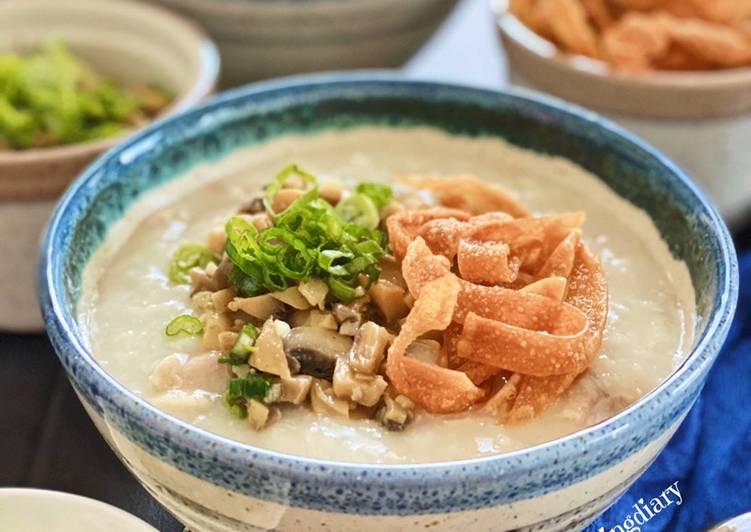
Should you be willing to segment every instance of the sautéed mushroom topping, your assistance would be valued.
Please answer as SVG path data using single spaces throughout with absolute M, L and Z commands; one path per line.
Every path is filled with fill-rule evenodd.
M 507 424 L 528 421 L 553 404 L 589 366 L 600 348 L 608 310 L 608 291 L 601 265 L 581 239 L 582 211 L 535 217 L 504 190 L 467 175 L 443 179 L 403 177 L 406 192 L 395 193 L 389 186 L 363 182 L 350 191 L 338 182 L 319 185 L 315 177 L 293 164 L 285 169 L 257 196 L 238 203 L 238 213 L 209 233 L 206 244 L 184 243 L 174 253 L 168 274 L 172 283 L 192 285 L 194 315 L 179 315 L 166 326 L 167 336 L 199 336 L 203 351 L 214 354 L 211 371 L 224 367 L 224 400 L 229 412 L 259 431 L 281 417 L 286 408 L 308 408 L 319 415 L 350 419 L 374 419 L 391 431 L 405 430 L 419 408 L 434 414 L 454 414 L 473 410 Z M 165 373 L 185 370 L 174 360 L 160 368 L 152 383 L 183 382 Z

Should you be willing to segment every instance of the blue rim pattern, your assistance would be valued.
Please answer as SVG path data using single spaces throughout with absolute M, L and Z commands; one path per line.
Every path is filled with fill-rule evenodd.
M 40 300 L 52 342 L 76 389 L 95 410 L 141 448 L 181 470 L 228 489 L 261 499 L 298 507 L 355 514 L 404 515 L 468 510 L 521 500 L 555 491 L 608 469 L 647 445 L 681 418 L 693 404 L 728 331 L 737 298 L 738 272 L 731 239 L 721 219 L 703 196 L 677 167 L 632 135 L 592 113 L 558 101 L 517 92 L 502 93 L 436 83 L 409 81 L 383 74 L 364 73 L 296 77 L 229 92 L 198 109 L 153 125 L 104 155 L 76 181 L 60 203 L 50 223 L 40 266 Z M 104 237 L 112 215 L 118 216 L 139 194 L 182 173 L 197 162 L 216 159 L 233 149 L 289 132 L 314 131 L 324 128 L 346 128 L 361 124 L 427 125 L 466 135 L 481 135 L 483 119 L 497 122 L 510 142 L 528 146 L 532 137 L 537 150 L 555 154 L 568 140 L 544 136 L 549 128 L 603 148 L 599 159 L 622 160 L 656 176 L 647 190 L 629 192 L 637 204 L 644 195 L 654 195 L 677 204 L 684 218 L 656 221 L 662 231 L 689 231 L 704 235 L 713 261 L 706 269 L 692 268 L 695 283 L 707 287 L 699 296 L 705 320 L 690 357 L 662 386 L 622 413 L 598 425 L 552 442 L 503 455 L 444 463 L 412 465 L 365 465 L 306 459 L 244 445 L 204 431 L 166 415 L 122 387 L 99 366 L 85 347 L 73 314 L 83 265 Z M 538 123 L 538 129 L 516 131 L 507 121 Z M 257 124 L 271 117 L 285 119 L 292 108 L 301 111 L 287 122 Z M 692 253 L 684 244 L 670 243 L 677 257 Z M 158 158 L 171 156 L 169 173 L 159 171 Z M 123 185 L 129 178 L 142 180 L 136 194 Z M 422 115 L 414 109 L 422 105 L 441 110 Z M 360 115 L 336 114 L 342 104 L 346 110 L 359 109 Z M 98 220 L 95 209 L 117 210 Z M 395 106 L 399 121 L 383 110 Z M 257 137 L 245 135 L 252 125 Z M 82 256 L 70 251 L 84 247 Z M 589 160 L 575 161 L 587 168 Z M 619 183 L 610 183 L 620 194 Z M 322 114 L 309 114 L 313 107 Z

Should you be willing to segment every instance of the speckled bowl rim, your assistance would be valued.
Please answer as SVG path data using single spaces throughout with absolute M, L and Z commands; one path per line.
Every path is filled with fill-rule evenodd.
M 53 215 L 43 247 L 39 271 L 40 301 L 52 342 L 65 366 L 66 351 L 85 363 L 84 371 L 96 381 L 96 394 L 120 413 L 127 412 L 129 426 L 137 426 L 151 434 L 159 434 L 172 446 L 189 453 L 190 449 L 209 452 L 226 468 L 251 468 L 287 478 L 291 475 L 302 482 L 344 487 L 366 476 L 384 489 L 417 489 L 426 485 L 440 486 L 448 481 L 455 483 L 493 482 L 499 477 L 580 456 L 582 444 L 590 451 L 611 449 L 614 437 L 639 423 L 640 413 L 662 396 L 685 397 L 706 374 L 716 358 L 730 326 L 738 295 L 738 267 L 732 240 L 724 223 L 705 197 L 677 166 L 637 137 L 592 112 L 556 99 L 518 90 L 494 91 L 435 82 L 410 80 L 387 73 L 362 71 L 354 73 L 335 73 L 298 76 L 257 84 L 227 92 L 211 101 L 180 116 L 149 127 L 105 154 L 74 183 L 62 199 Z M 168 415 L 127 390 L 100 366 L 86 347 L 71 308 L 66 304 L 61 243 L 73 227 L 68 214 L 76 200 L 89 205 L 97 184 L 91 180 L 112 159 L 125 158 L 159 134 L 162 126 L 174 122 L 195 124 L 213 113 L 222 116 L 224 108 L 231 108 L 234 103 L 264 96 L 284 102 L 297 92 L 324 88 L 368 93 L 368 89 L 391 90 L 393 94 L 417 96 L 422 91 L 443 91 L 482 101 L 504 96 L 534 108 L 570 118 L 618 137 L 653 157 L 672 174 L 675 184 L 691 196 L 694 209 L 709 222 L 711 230 L 707 237 L 712 239 L 721 255 L 716 258 L 718 269 L 717 296 L 712 303 L 713 313 L 691 353 L 680 367 L 659 387 L 619 414 L 601 423 L 556 440 L 509 453 L 447 462 L 392 465 L 342 462 L 309 458 L 277 452 L 241 443 L 201 429 Z M 547 493 L 575 481 L 570 479 L 553 479 L 543 491 Z M 478 507 L 458 501 L 454 508 L 429 511 L 463 510 Z M 612 467 L 614 459 L 596 471 L 579 472 L 585 478 Z M 309 501 L 291 500 L 284 503 L 306 507 L 317 506 Z M 233 484 L 213 477 L 210 481 L 233 490 Z M 317 509 L 332 510 L 325 502 Z M 532 495 L 521 493 L 517 498 L 526 498 Z M 347 510 L 357 514 L 358 508 Z
M 53 163 L 61 159 L 76 158 L 84 156 L 92 156 L 115 146 L 129 136 L 167 117 L 178 114 L 195 105 L 212 93 L 216 88 L 220 71 L 221 60 L 217 47 L 206 31 L 196 23 L 167 9 L 138 0 L 131 0 L 121 6 L 114 2 L 110 5 L 90 0 L 86 2 L 98 8 L 132 9 L 160 18 L 170 24 L 170 30 L 176 30 L 190 36 L 195 41 L 200 65 L 197 74 L 191 81 L 190 85 L 186 85 L 159 115 L 142 127 L 128 130 L 117 136 L 69 144 L 13 151 L 0 151 L 0 170 L 5 165 L 28 163 L 32 161 L 37 162 Z M 36 5 L 32 2 L 22 1 L 18 2 L 24 7 Z

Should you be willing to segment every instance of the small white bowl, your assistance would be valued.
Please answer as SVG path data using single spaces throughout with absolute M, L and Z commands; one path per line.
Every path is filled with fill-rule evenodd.
M 182 111 L 204 99 L 213 92 L 219 72 L 218 53 L 209 38 L 194 24 L 157 7 L 134 2 L 87 0 L 8 0 L 0 3 L 0 52 L 11 50 L 27 50 L 43 43 L 51 37 L 59 37 L 78 55 L 103 74 L 130 83 L 147 82 L 160 84 L 174 94 L 173 102 L 162 114 L 167 115 Z M 35 300 L 35 270 L 40 234 L 57 198 L 67 185 L 88 163 L 122 139 L 110 138 L 71 145 L 14 152 L 0 152 L 0 290 L 4 294 L 0 301 L 0 330 L 37 331 L 42 329 L 42 322 Z
M 84 497 L 61 492 L 33 489 L 11 488 L 0 488 L 0 518 L 3 530 L 10 532 L 78 532 L 99 530 L 109 532 L 158 532 L 154 528 L 127 512 L 99 501 Z
M 751 136 L 751 67 L 703 72 L 658 72 L 640 76 L 617 73 L 607 64 L 590 58 L 561 52 L 555 44 L 536 34 L 508 11 L 508 0 L 490 0 L 497 17 L 499 33 L 509 60 L 511 83 L 549 93 L 598 111 L 649 141 L 682 166 L 709 194 L 728 223 L 737 225 L 751 210 L 751 152 L 748 141 Z
M 396 67 L 402 65 L 439 27 L 457 0 L 150 0 L 180 12 L 204 26 L 218 44 L 223 63 L 222 84 L 227 86 L 296 73 L 347 69 Z

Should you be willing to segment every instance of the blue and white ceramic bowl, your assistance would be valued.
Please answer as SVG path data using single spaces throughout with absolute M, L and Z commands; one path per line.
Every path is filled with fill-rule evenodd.
M 71 187 L 51 220 L 40 267 L 41 303 L 52 341 L 79 396 L 96 425 L 123 462 L 167 509 L 194 531 L 256 530 L 260 529 L 353 531 L 378 530 L 569 530 L 585 524 L 601 512 L 643 472 L 669 440 L 696 399 L 727 332 L 737 297 L 737 265 L 730 237 L 716 212 L 678 168 L 633 136 L 590 113 L 552 101 L 519 95 L 364 74 L 305 77 L 263 84 L 226 94 L 199 109 L 155 125 L 106 154 Z M 500 137 L 531 150 L 564 156 L 596 174 L 617 193 L 648 212 L 675 256 L 687 263 L 696 291 L 699 320 L 694 348 L 684 364 L 657 389 L 619 415 L 586 430 L 546 444 L 502 455 L 445 463 L 408 466 L 364 465 L 307 459 L 251 447 L 202 431 L 160 412 L 118 384 L 90 355 L 75 317 L 83 269 L 113 223 L 120 219 L 135 199 L 153 187 L 174 179 L 199 163 L 218 160 L 233 151 L 291 132 L 315 135 L 322 130 L 375 124 L 393 127 L 420 125 L 444 130 L 455 135 Z

